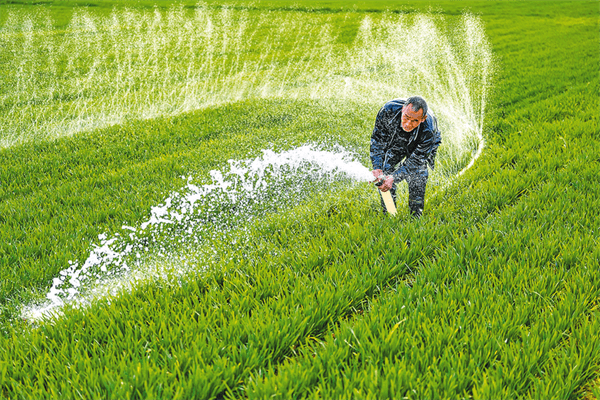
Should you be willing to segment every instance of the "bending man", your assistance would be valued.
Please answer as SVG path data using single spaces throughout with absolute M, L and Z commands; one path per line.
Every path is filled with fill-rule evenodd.
M 407 99 L 397 99 L 389 101 L 382 107 L 377 116 L 371 140 L 370 155 L 373 167 L 373 172 L 380 190 L 384 192 L 390 190 L 393 198 L 396 203 L 396 185 L 403 180 L 407 181 L 409 194 L 408 205 L 413 216 L 419 217 L 423 214 L 425 191 L 428 175 L 428 164 L 433 170 L 436 152 L 441 142 L 441 136 L 437 126 L 437 120 L 427 105 L 426 101 L 420 96 L 414 96 Z M 386 213 L 385 205 L 382 200 L 382 207 Z

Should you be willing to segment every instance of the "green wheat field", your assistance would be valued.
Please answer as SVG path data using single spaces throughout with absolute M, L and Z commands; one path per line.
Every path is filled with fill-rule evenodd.
M 600 7 L 598 0 L 410 1 L 162 1 L 138 0 L 0 1 L 0 399 L 436 399 L 597 399 L 600 393 Z M 382 215 L 376 190 L 363 176 L 369 169 L 369 141 L 377 111 L 388 99 L 423 94 L 439 120 L 443 141 L 428 184 L 424 216 L 416 221 L 409 215 L 405 191 L 400 194 L 397 216 Z

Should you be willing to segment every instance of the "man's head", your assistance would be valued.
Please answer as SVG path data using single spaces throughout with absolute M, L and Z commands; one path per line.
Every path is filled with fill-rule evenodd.
M 419 124 L 426 120 L 427 112 L 428 107 L 426 101 L 422 97 L 418 96 L 412 96 L 407 99 L 404 106 L 402 110 L 402 114 L 401 121 L 402 127 L 406 132 L 410 132 L 417 128 Z

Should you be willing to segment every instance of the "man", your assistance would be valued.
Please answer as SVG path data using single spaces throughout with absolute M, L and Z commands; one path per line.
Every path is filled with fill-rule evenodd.
M 370 155 L 373 167 L 372 172 L 376 179 L 376 183 L 382 192 L 391 191 L 392 197 L 396 203 L 396 185 L 403 180 L 407 180 L 409 195 L 408 204 L 412 215 L 418 218 L 423 214 L 425 191 L 428 175 L 428 164 L 433 170 L 436 152 L 441 142 L 441 136 L 437 126 L 437 120 L 427 105 L 426 101 L 420 96 L 413 96 L 405 100 L 397 99 L 389 101 L 382 107 L 377 116 L 371 140 Z M 382 206 L 385 213 L 386 209 L 382 199 Z

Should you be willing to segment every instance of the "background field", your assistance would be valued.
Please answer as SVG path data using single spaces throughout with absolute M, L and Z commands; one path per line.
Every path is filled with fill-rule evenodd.
M 170 191 L 184 185 L 181 176 L 226 165 L 226 159 L 254 156 L 269 143 L 284 149 L 329 136 L 366 156 L 368 137 L 377 108 L 367 109 L 355 102 L 333 111 L 330 103 L 308 99 L 260 99 L 213 106 L 175 116 L 126 121 L 115 126 L 52 140 L 34 140 L 0 149 L 0 259 L 2 326 L 0 341 L 0 394 L 6 398 L 302 398 L 556 398 L 599 397 L 600 327 L 599 171 L 600 13 L 598 1 L 417 2 L 390 4 L 382 2 L 275 2 L 236 2 L 234 10 L 318 15 L 339 25 L 341 45 L 355 35 L 363 15 L 432 13 L 453 20 L 468 10 L 481 18 L 495 58 L 496 72 L 485 120 L 486 150 L 471 169 L 450 184 L 429 186 L 425 217 L 418 221 L 409 219 L 403 202 L 399 218 L 385 218 L 377 213 L 377 200 L 368 186 L 338 184 L 262 219 L 222 241 L 210 242 L 220 253 L 203 272 L 181 279 L 143 284 L 115 299 L 104 300 L 84 310 L 68 310 L 57 322 L 32 325 L 19 319 L 20 306 L 45 295 L 53 277 L 72 260 L 84 258 L 98 235 L 141 220 Z M 46 2 L 58 28 L 72 19 L 73 6 L 86 6 L 102 13 L 126 2 Z M 0 27 L 10 9 L 34 10 L 34 6 L 0 3 Z M 135 7 L 151 10 L 156 2 L 138 2 Z

